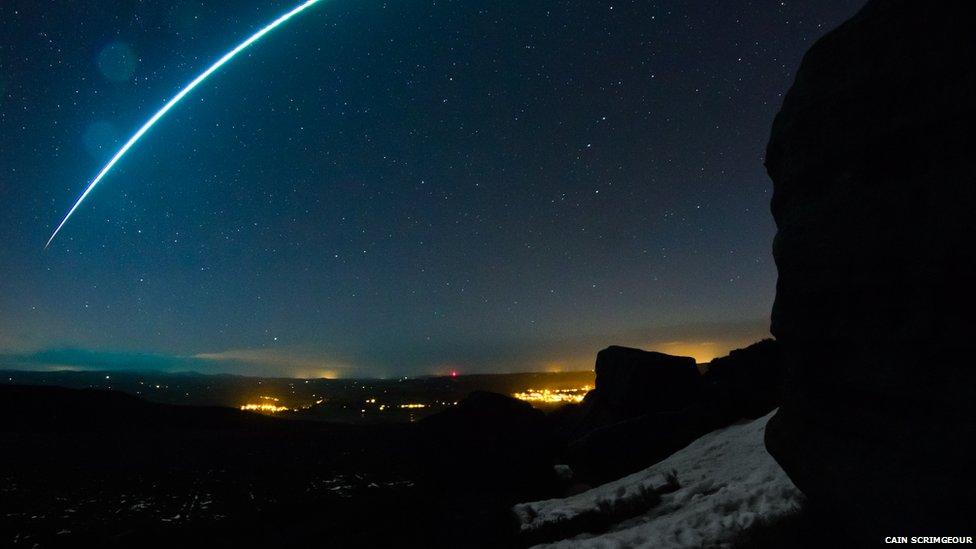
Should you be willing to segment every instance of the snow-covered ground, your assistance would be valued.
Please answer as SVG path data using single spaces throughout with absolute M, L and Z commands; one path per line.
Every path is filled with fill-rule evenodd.
M 644 470 L 571 497 L 519 504 L 513 509 L 520 521 L 522 531 L 529 534 L 540 529 L 551 529 L 554 524 L 570 524 L 611 508 L 615 502 L 632 501 L 651 491 L 662 492 L 668 473 L 676 472 L 680 489 L 661 494 L 661 500 L 643 514 L 618 522 L 601 534 L 581 534 L 543 547 L 571 547 L 616 548 L 643 547 L 666 548 L 691 547 L 720 547 L 727 544 L 758 519 L 775 519 L 795 511 L 802 501 L 802 495 L 765 449 L 762 436 L 771 413 L 762 418 L 716 431 L 704 436 L 662 461 Z

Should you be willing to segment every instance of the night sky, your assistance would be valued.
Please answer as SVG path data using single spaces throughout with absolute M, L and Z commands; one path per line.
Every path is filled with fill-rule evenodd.
M 315 376 L 378 376 L 587 368 L 599 348 L 621 343 L 707 359 L 766 336 L 776 277 L 770 251 L 774 227 L 768 208 L 772 188 L 761 164 L 770 124 L 803 54 L 816 38 L 854 13 L 862 0 L 802 2 L 402 1 L 325 0 L 264 38 L 200 86 L 146 135 L 89 197 L 47 251 L 43 245 L 61 218 L 116 149 L 174 93 L 237 43 L 298 3 L 275 0 L 155 1 L 1 1 L 0 15 L 0 368 L 127 368 Z

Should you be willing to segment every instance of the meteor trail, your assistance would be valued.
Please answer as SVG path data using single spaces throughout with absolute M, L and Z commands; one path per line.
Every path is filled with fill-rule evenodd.
M 145 133 L 182 99 L 212 74 L 242 51 L 279 26 L 321 0 L 307 0 L 261 29 L 227 53 L 177 93 L 136 132 L 129 139 L 117 152 L 90 183 L 54 231 L 45 245 L 46 250 L 69 219 L 93 189 L 107 174 L 114 166 Z

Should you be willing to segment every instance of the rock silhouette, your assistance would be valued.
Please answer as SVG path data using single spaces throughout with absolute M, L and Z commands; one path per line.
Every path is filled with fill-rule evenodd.
M 761 417 L 777 406 L 779 394 L 780 372 L 778 344 L 773 340 L 765 340 L 713 361 L 704 375 L 700 373 L 694 359 L 616 346 L 605 349 L 598 354 L 596 364 L 596 388 L 588 394 L 582 406 L 554 415 L 557 423 L 571 423 L 571 428 L 562 427 L 562 432 L 569 432 L 565 458 L 580 480 L 590 484 L 603 483 L 641 469 L 662 459 L 710 431 L 727 426 L 741 419 Z
M 744 348 L 731 351 L 729 355 L 715 359 L 708 364 L 707 370 L 703 376 L 704 383 L 702 400 L 716 417 L 716 423 L 726 425 L 743 418 L 754 419 L 766 415 L 779 404 L 782 378 L 781 354 L 778 342 L 772 339 L 766 339 Z
M 589 408 L 586 421 L 588 430 L 652 412 L 681 411 L 697 398 L 701 387 L 701 376 L 693 358 L 668 355 L 663 353 L 616 346 L 612 346 L 598 352 L 595 365 L 596 387 L 585 397 Z
M 766 446 L 812 502 L 834 510 L 879 532 L 972 532 L 968 501 L 973 487 L 976 369 L 972 368 L 976 266 L 976 171 L 973 129 L 976 115 L 976 40 L 963 2 L 872 1 L 847 22 L 818 41 L 806 55 L 773 126 L 765 163 L 775 188 L 772 210 L 778 229 L 773 248 L 779 275 L 771 329 L 783 348 L 786 371 L 784 402 L 767 429 Z

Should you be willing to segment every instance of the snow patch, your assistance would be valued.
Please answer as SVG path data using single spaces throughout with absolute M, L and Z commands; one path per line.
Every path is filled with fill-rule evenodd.
M 680 489 L 662 494 L 660 502 L 643 514 L 612 525 L 608 531 L 598 534 L 584 534 L 538 547 L 568 548 L 587 547 L 635 547 L 676 548 L 725 545 L 757 520 L 773 520 L 797 511 L 804 497 L 765 449 L 763 438 L 766 424 L 775 411 L 765 417 L 709 433 L 658 463 L 644 470 L 567 498 L 518 504 L 513 509 L 525 534 L 566 524 L 607 507 L 607 503 L 632 498 L 647 490 L 662 491 L 669 473 L 676 472 Z

